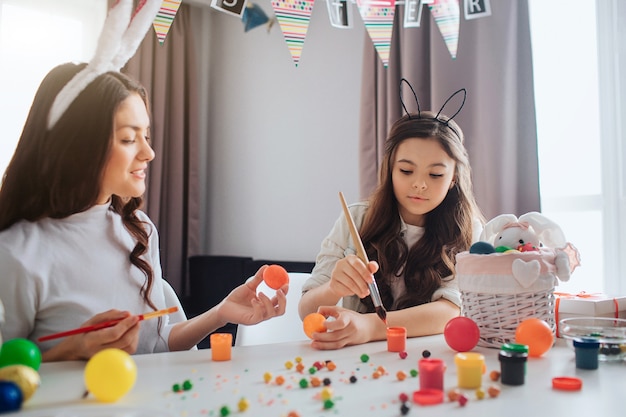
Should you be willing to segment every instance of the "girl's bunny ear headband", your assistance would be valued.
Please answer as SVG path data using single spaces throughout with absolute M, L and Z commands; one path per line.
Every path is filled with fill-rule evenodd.
M 133 0 L 118 0 L 110 10 L 104 24 L 94 56 L 84 69 L 75 75 L 62 89 L 56 97 L 51 107 L 47 124 L 48 130 L 52 129 L 70 105 L 85 88 L 100 75 L 111 71 L 118 72 L 135 53 L 140 43 L 156 17 L 161 6 L 163 0 L 141 0 L 135 11 L 131 16 Z

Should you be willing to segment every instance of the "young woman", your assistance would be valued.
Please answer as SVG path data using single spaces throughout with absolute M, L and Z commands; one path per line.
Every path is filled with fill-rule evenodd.
M 52 123 L 50 115 L 54 100 L 73 77 L 87 72 L 86 65 L 64 64 L 53 69 L 43 81 L 36 95 L 15 152 L 4 176 L 0 191 L 0 296 L 5 307 L 5 322 L 1 330 L 5 340 L 20 337 L 36 341 L 40 337 L 70 329 L 116 319 L 123 319 L 113 327 L 40 343 L 44 361 L 87 359 L 104 348 L 116 347 L 131 353 L 142 353 L 190 349 L 211 332 L 227 323 L 253 324 L 285 313 L 287 285 L 279 289 L 273 299 L 255 292 L 265 266 L 260 269 L 252 280 L 235 289 L 219 304 L 203 314 L 188 320 L 182 315 L 139 322 L 135 315 L 180 304 L 168 283 L 162 278 L 157 230 L 146 214 L 139 210 L 145 188 L 146 169 L 155 155 L 150 145 L 150 122 L 146 92 L 138 83 L 116 71 L 103 72 L 84 87 Z
M 387 315 L 388 325 L 405 327 L 409 337 L 441 333 L 446 323 L 460 313 L 460 294 L 454 278 L 454 254 L 468 249 L 479 236 L 483 221 L 472 192 L 470 167 L 461 129 L 448 117 L 430 112 L 405 115 L 393 125 L 387 138 L 378 187 L 368 202 L 354 204 L 349 207 L 370 260 L 367 266 L 357 257 L 345 217 L 341 216 L 323 242 L 310 278 L 304 285 L 299 311 L 302 318 L 315 310 L 332 319 L 325 322 L 328 332 L 314 334 L 312 346 L 319 349 L 333 349 L 386 338 L 386 326 L 374 311 L 368 286 L 375 277 Z M 342 307 L 336 306 L 342 299 Z

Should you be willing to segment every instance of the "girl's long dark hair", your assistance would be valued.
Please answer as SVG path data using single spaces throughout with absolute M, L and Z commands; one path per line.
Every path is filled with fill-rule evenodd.
M 3 176 L 0 188 L 0 231 L 7 229 L 19 221 L 35 221 L 45 218 L 64 218 L 88 209 L 97 203 L 102 177 L 112 144 L 114 116 L 121 102 L 134 93 L 139 94 L 148 108 L 147 93 L 141 85 L 121 73 L 113 72 L 102 74 L 82 91 L 51 130 L 46 129 L 48 116 L 52 102 L 64 85 L 86 65 L 69 63 L 58 66 L 49 72 L 38 89 L 14 154 Z M 147 250 L 149 234 L 144 223 L 136 217 L 136 210 L 143 204 L 140 197 L 124 199 L 114 195 L 110 207 L 122 217 L 123 224 L 137 242 L 129 256 L 130 262 L 145 274 L 146 280 L 141 290 L 141 295 L 149 306 L 156 308 L 149 295 L 153 285 L 153 271 L 149 263 L 141 257 Z
M 429 302 L 434 292 L 441 286 L 444 279 L 454 274 L 454 260 L 457 253 L 469 249 L 472 242 L 472 226 L 475 219 L 484 220 L 474 198 L 471 182 L 471 172 L 468 155 L 463 143 L 463 133 L 455 122 L 442 115 L 435 119 L 435 113 L 422 111 L 420 115 L 406 115 L 394 123 L 385 142 L 385 151 L 381 166 L 378 186 L 370 199 L 370 206 L 365 216 L 360 232 L 369 259 L 378 261 L 380 268 L 375 277 L 386 309 L 392 308 L 391 280 L 403 275 L 407 292 L 397 300 L 397 308 L 401 309 Z M 393 192 L 392 174 L 396 150 L 403 141 L 412 138 L 437 141 L 445 151 L 456 163 L 453 185 L 440 205 L 426 215 L 424 236 L 412 247 L 408 247 L 400 234 L 402 224 L 397 201 Z M 370 312 L 374 311 L 371 299 L 367 297 L 361 300 Z

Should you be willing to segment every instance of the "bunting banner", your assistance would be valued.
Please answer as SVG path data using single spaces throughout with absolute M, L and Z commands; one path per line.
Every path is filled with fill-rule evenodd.
M 163 0 L 160 10 L 158 12 L 153 24 L 159 42 L 162 46 L 173 22 L 182 0 Z
M 357 5 L 367 31 L 382 62 L 386 69 L 388 65 L 391 41 L 393 30 L 395 7 L 395 0 L 357 0 Z
M 434 0 L 429 6 L 432 16 L 442 35 L 445 43 L 453 60 L 456 59 L 459 38 L 460 16 L 459 0 Z
M 276 18 L 279 23 L 293 60 L 297 68 L 299 63 L 313 7 L 314 0 L 272 0 L 272 5 Z

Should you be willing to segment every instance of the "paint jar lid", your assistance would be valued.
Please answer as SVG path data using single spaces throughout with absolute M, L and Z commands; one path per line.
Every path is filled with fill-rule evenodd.
M 505 343 L 501 345 L 501 350 L 509 352 L 520 353 L 528 353 L 529 349 L 528 345 L 515 343 Z
M 444 394 L 443 390 L 435 389 L 421 389 L 413 392 L 413 401 L 421 405 L 430 405 L 439 404 L 444 401 Z
M 600 345 L 600 342 L 595 338 L 588 338 L 584 337 L 582 338 L 577 338 L 573 340 L 573 345 L 575 348 L 592 349 L 599 349 Z
M 552 379 L 552 385 L 554 389 L 570 391 L 576 391 L 582 389 L 582 381 L 580 378 L 572 377 L 556 377 Z

